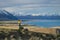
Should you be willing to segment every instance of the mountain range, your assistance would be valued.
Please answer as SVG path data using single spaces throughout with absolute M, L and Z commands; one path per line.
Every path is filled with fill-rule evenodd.
M 53 15 L 49 16 L 45 15 L 46 16 L 38 15 L 28 15 L 22 16 L 24 15 L 18 16 L 17 16 L 5 10 L 0 10 L 0 20 L 15 20 L 22 19 L 20 20 L 27 19 L 41 19 L 45 20 L 43 19 L 50 20 L 60 20 L 60 16 L 58 15 Z M 16 12 L 16 14 L 17 14 L 17 13 Z
M 60 16 L 34 16 L 29 15 L 25 16 L 17 16 L 18 19 L 37 19 L 48 20 L 60 20 Z
M 17 20 L 17 17 L 14 16 L 10 13 L 5 10 L 0 10 L 0 20 Z

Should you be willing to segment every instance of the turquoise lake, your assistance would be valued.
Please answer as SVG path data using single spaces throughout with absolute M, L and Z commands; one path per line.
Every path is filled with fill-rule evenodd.
M 24 22 L 21 23 L 23 24 L 34 25 L 40 27 L 48 28 L 51 27 L 55 27 L 60 26 L 60 20 L 28 20 Z

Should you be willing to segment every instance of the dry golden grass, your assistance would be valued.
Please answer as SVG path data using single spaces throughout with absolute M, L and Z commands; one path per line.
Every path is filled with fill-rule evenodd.
M 44 28 L 33 26 L 27 26 L 23 28 L 26 28 L 30 31 L 37 32 L 44 33 L 51 34 L 55 34 L 56 33 L 56 29 L 52 28 Z
M 18 25 L 13 25 L 15 24 L 11 25 L 0 26 L 0 29 L 19 29 Z
M 30 31 L 35 32 L 46 33 L 51 34 L 55 34 L 56 33 L 56 29 L 54 28 L 44 28 L 35 26 L 26 25 L 21 27 L 24 27 L 24 29 L 28 29 Z M 19 28 L 18 24 L 7 24 L 4 26 L 0 26 L 0 29 L 7 29 L 10 30 L 8 29 L 18 30 Z

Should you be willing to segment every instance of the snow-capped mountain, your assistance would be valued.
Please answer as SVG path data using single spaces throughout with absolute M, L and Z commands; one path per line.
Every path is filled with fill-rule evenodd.
M 43 13 L 26 13 L 17 11 L 9 12 L 5 10 L 0 10 L 0 21 L 3 17 L 3 20 L 7 19 L 11 19 L 15 20 L 16 19 L 52 19 L 57 20 L 55 19 L 60 19 L 60 15 L 55 13 L 50 13 L 52 14 L 47 13 L 43 14 L 45 13 L 41 14 Z
M 27 15 L 34 16 L 60 16 L 60 14 L 54 13 L 44 13 L 46 14 L 40 13 L 29 13 L 17 12 L 13 12 L 11 13 L 15 16 L 29 16 Z
M 18 18 L 14 16 L 10 13 L 5 10 L 0 10 L 0 20 L 16 20 Z
M 60 20 L 60 15 L 54 14 L 24 14 L 26 15 L 21 15 L 19 16 L 18 14 L 17 18 L 20 19 L 42 19 L 45 20 L 43 19 L 47 20 L 45 19 L 50 20 Z

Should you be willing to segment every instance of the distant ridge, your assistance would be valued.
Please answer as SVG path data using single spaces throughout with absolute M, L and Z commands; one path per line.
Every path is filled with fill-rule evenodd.
M 34 19 L 34 20 L 38 19 L 41 20 L 39 19 L 44 20 L 60 20 L 60 15 L 49 15 L 51 16 L 44 15 L 46 16 L 40 15 L 35 15 L 37 14 L 31 15 L 25 15 L 27 14 L 21 15 L 19 14 L 18 16 L 13 13 L 11 13 L 5 10 L 0 10 L 0 20 L 16 20 L 20 19 L 21 20 L 27 20 Z M 18 14 L 17 12 L 16 14 Z
M 32 16 L 28 15 L 26 16 L 17 16 L 18 19 L 38 19 L 49 20 L 60 20 L 60 16 L 52 16 L 54 15 L 50 16 Z
M 0 10 L 0 21 L 5 20 L 17 20 L 17 17 L 13 16 L 12 14 L 5 10 Z

